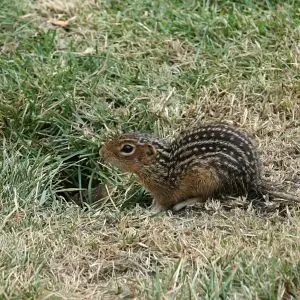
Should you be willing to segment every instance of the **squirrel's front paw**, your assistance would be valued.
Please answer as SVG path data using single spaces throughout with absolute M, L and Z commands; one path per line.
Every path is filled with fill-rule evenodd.
M 155 214 L 161 213 L 162 212 L 166 210 L 166 208 L 160 204 L 154 201 L 151 206 L 150 209 L 150 213 L 154 215 Z

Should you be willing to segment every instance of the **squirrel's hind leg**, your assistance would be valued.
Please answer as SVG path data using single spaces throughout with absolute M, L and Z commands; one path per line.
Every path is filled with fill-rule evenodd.
M 200 201 L 200 198 L 198 197 L 194 197 L 196 198 L 191 198 L 178 203 L 177 204 L 173 206 L 173 210 L 176 211 L 178 211 L 185 207 L 189 205 L 192 205 Z

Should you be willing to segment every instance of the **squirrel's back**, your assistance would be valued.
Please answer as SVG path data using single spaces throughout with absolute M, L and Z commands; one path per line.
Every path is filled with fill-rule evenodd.
M 260 165 L 256 149 L 250 137 L 243 131 L 227 124 L 215 124 L 203 125 L 183 132 L 171 142 L 156 137 L 152 135 L 139 133 L 125 134 L 115 137 L 104 144 L 100 151 L 102 158 L 125 171 L 137 174 L 140 180 L 149 191 L 154 199 L 154 209 L 159 211 L 171 207 L 179 210 L 183 205 L 177 205 L 189 199 L 203 201 L 211 197 L 245 195 L 249 198 L 263 198 L 263 187 L 260 172 Z
M 260 180 L 260 169 L 258 157 L 256 149 L 252 141 L 246 133 L 227 124 L 209 124 L 182 133 L 171 145 L 172 164 L 170 168 L 169 176 L 175 181 L 178 179 L 178 175 L 198 166 L 205 167 L 208 169 L 214 168 L 219 187 L 216 192 L 223 194 L 232 193 L 239 194 L 255 192 L 259 190 Z

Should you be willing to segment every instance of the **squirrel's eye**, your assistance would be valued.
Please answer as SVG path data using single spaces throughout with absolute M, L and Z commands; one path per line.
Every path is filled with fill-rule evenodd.
M 121 148 L 121 152 L 129 154 L 133 152 L 134 148 L 134 147 L 128 144 L 125 145 Z

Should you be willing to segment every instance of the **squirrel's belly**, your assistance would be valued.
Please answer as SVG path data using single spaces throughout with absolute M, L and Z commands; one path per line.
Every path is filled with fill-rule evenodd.
M 208 198 L 214 194 L 219 188 L 221 184 L 218 174 L 215 168 L 211 167 L 197 167 L 195 166 L 187 172 L 181 175 L 181 177 L 178 183 L 178 187 L 175 193 L 176 194 L 177 202 L 185 200 L 194 197 L 198 197 L 204 200 Z

